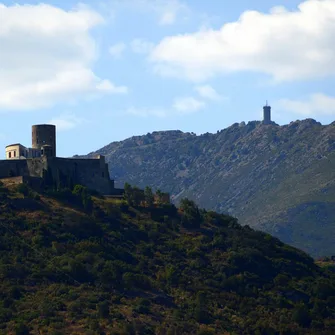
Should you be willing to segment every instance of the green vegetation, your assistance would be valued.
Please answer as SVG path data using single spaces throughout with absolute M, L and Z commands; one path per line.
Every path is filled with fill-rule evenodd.
M 241 225 L 232 217 L 201 209 L 191 200 L 183 199 L 179 210 L 173 205 L 152 201 L 152 193 L 147 189 L 144 193 L 147 201 L 133 203 L 132 190 L 137 189 L 129 185 L 125 200 L 96 198 L 80 185 L 74 186 L 73 190 L 61 190 L 39 195 L 37 199 L 28 195 L 35 193 L 24 186 L 8 188 L 0 186 L 0 334 L 31 334 L 35 335 L 86 334 L 126 335 L 131 334 L 296 334 L 335 334 L 335 274 L 326 266 L 320 267 L 305 253 L 287 245 L 269 235 Z
M 151 207 L 155 204 L 161 205 L 166 204 L 170 204 L 169 195 L 158 190 L 154 194 L 151 188 L 147 186 L 145 187 L 144 191 L 140 189 L 136 186 L 132 186 L 128 183 L 125 183 L 124 188 L 124 197 L 127 202 L 130 206 L 134 206 L 136 207 L 140 206 Z

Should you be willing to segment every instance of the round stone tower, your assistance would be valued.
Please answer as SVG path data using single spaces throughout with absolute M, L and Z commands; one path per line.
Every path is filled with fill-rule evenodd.
M 33 125 L 32 128 L 32 148 L 35 149 L 39 149 L 41 150 L 43 146 L 50 146 L 51 150 L 48 152 L 50 157 L 51 156 L 56 156 L 56 125 L 43 124 L 41 125 Z

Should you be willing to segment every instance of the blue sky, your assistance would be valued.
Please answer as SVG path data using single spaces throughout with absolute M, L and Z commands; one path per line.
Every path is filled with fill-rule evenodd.
M 310 117 L 327 124 L 334 120 L 335 112 L 334 80 L 335 70 L 335 0 L 329 0 L 258 0 L 214 1 L 192 0 L 119 0 L 78 2 L 72 1 L 0 1 L 0 145 L 3 149 L 2 159 L 5 145 L 18 142 L 31 146 L 31 124 L 52 123 L 57 125 L 57 150 L 60 157 L 91 152 L 111 142 L 158 130 L 178 129 L 198 133 L 215 132 L 237 122 L 260 119 L 263 106 L 267 98 L 272 106 L 274 121 L 280 124 Z

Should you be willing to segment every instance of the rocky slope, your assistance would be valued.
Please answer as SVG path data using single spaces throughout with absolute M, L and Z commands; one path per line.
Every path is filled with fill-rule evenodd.
M 315 256 L 322 256 L 335 254 L 335 164 L 335 122 L 325 127 L 311 118 L 281 126 L 274 124 L 264 125 L 257 121 L 233 125 L 214 134 L 207 133 L 199 136 L 179 131 L 156 132 L 142 136 L 133 137 L 121 142 L 114 142 L 89 155 L 104 154 L 109 162 L 111 175 L 120 186 L 127 182 L 143 187 L 147 185 L 170 192 L 175 202 L 185 197 L 193 199 L 202 207 L 228 213 L 237 217 L 241 223 L 265 230 L 287 242 L 304 250 Z

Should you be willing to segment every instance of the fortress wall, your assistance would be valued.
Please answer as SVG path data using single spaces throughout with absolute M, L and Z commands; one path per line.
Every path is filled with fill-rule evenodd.
M 18 176 L 25 176 L 29 175 L 29 172 L 27 164 L 27 160 L 18 160 L 20 159 L 14 160 L 0 160 L 0 178 L 6 178 L 10 177 L 11 172 L 13 175 L 12 174 L 13 177 Z
M 48 166 L 51 171 L 53 176 L 56 177 L 60 170 L 62 174 L 72 177 L 75 183 L 81 184 L 91 189 L 97 190 L 101 194 L 113 194 L 113 181 L 111 181 L 109 176 L 107 164 L 104 163 L 104 158 L 96 159 L 72 159 L 51 157 L 47 159 L 48 163 Z
M 30 179 L 43 177 L 43 170 L 50 170 L 53 178 L 57 179 L 60 173 L 64 176 L 72 178 L 73 182 L 76 183 L 81 184 L 102 194 L 114 194 L 114 181 L 110 180 L 108 167 L 103 156 L 98 159 L 74 159 L 66 158 L 46 157 L 30 159 L 14 160 L 0 160 L 0 178 L 17 177 L 17 176 L 30 177 Z
M 33 159 L 28 159 L 6 160 L 0 160 L 0 178 L 6 178 L 10 176 L 10 171 L 12 171 L 14 176 L 22 176 L 43 177 L 43 171 L 46 167 L 46 161 L 41 158 L 37 158 Z
M 29 172 L 29 176 L 34 177 L 43 177 L 43 170 L 46 170 L 47 168 L 47 162 L 45 158 L 36 158 L 32 159 L 27 159 L 27 167 Z

